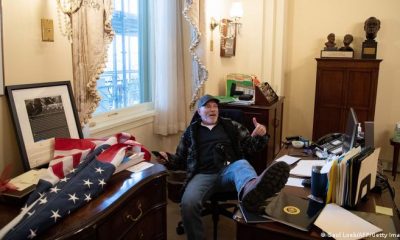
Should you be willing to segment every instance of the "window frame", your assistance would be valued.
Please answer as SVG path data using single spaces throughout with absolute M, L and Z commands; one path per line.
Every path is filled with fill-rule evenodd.
M 148 10 L 149 4 L 147 0 L 138 0 L 139 24 L 139 30 L 140 34 L 138 34 L 139 44 L 139 70 L 140 88 L 141 94 L 140 99 L 141 103 L 128 107 L 116 109 L 106 112 L 95 114 L 89 123 L 89 135 L 97 135 L 103 132 L 111 129 L 124 128 L 125 131 L 134 127 L 137 127 L 145 123 L 152 123 L 155 115 L 154 104 L 154 91 L 153 87 L 154 85 L 151 78 L 150 68 L 149 66 L 150 52 L 148 40 L 149 36 L 149 15 Z M 110 43 L 110 47 L 112 47 L 112 43 Z

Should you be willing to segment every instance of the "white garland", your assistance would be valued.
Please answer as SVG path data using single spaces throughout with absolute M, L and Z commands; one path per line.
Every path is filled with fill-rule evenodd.
M 205 82 L 208 78 L 208 72 L 205 66 L 201 61 L 195 50 L 198 46 L 200 42 L 200 40 L 201 34 L 198 26 L 194 21 L 188 14 L 188 13 L 192 7 L 193 3 L 193 0 L 186 0 L 185 2 L 185 6 L 183 12 L 182 12 L 185 19 L 189 22 L 192 27 L 194 31 L 194 37 L 192 37 L 192 40 L 189 49 L 189 51 L 192 57 L 192 61 L 197 64 L 198 70 L 197 76 L 194 76 L 195 84 L 195 89 L 189 106 L 190 110 L 193 110 L 196 103 L 199 98 L 200 93 L 201 89 Z
M 63 13 L 60 12 L 60 8 L 57 7 L 58 25 L 60 31 L 63 36 L 68 38 L 69 41 L 72 41 L 72 27 L 71 20 L 67 14 Z
M 79 10 L 82 5 L 83 1 L 84 0 L 57 0 L 57 7 L 58 23 L 59 29 L 62 35 L 68 38 L 69 41 L 72 41 L 72 14 Z M 61 20 L 62 16 L 64 19 L 64 21 Z M 62 22 L 64 22 L 64 28 L 62 23 Z

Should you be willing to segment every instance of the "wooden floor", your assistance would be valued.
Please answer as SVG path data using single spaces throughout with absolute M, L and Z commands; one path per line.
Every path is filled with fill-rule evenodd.
M 176 227 L 181 218 L 179 205 L 173 202 L 169 201 L 167 209 L 167 231 L 169 240 L 182 240 L 186 239 L 186 235 L 177 235 L 176 231 Z M 236 226 L 233 220 L 221 217 L 218 228 L 218 240 L 232 240 L 236 239 Z M 390 184 L 395 190 L 395 201 L 398 207 L 400 207 L 400 174 L 398 173 L 395 181 L 394 182 L 390 172 L 383 172 L 388 178 Z M 212 221 L 210 216 L 204 217 L 203 221 L 206 229 L 207 239 L 212 239 Z

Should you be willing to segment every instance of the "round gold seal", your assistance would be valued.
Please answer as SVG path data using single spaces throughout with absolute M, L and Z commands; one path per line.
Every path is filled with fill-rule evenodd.
M 288 214 L 295 215 L 296 215 L 300 213 L 300 209 L 294 206 L 287 206 L 283 208 L 284 212 Z

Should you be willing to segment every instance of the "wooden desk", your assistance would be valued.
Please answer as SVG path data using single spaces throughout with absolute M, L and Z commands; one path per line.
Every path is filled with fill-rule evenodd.
M 309 232 L 304 232 L 277 222 L 273 222 L 254 224 L 246 224 L 243 219 L 238 221 L 236 221 L 237 229 L 237 240 L 246 240 L 244 239 L 260 240 L 271 239 L 276 240 L 299 239 L 321 239 L 321 230 L 314 225 Z M 394 206 L 393 201 L 387 189 L 382 194 L 372 193 L 368 193 L 367 197 L 367 201 L 361 201 L 355 210 L 369 212 L 375 212 L 374 202 L 378 205 L 393 208 Z M 302 197 L 307 197 L 310 193 L 310 188 L 302 188 L 287 186 L 282 191 Z M 393 219 L 398 233 L 400 233 L 400 221 L 396 211 L 393 209 L 394 216 Z M 277 158 L 288 153 L 288 149 L 283 148 L 278 155 Z M 290 149 L 291 153 L 294 149 Z
M 166 170 L 161 164 L 156 164 L 140 173 L 132 173 L 128 171 L 123 171 L 113 176 L 107 184 L 104 192 L 98 197 L 70 215 L 39 237 L 41 239 L 119 239 L 123 238 L 136 239 L 146 239 L 150 240 L 167 238 L 166 224 Z M 14 218 L 19 212 L 20 206 L 5 204 L 0 204 L 0 229 Z

